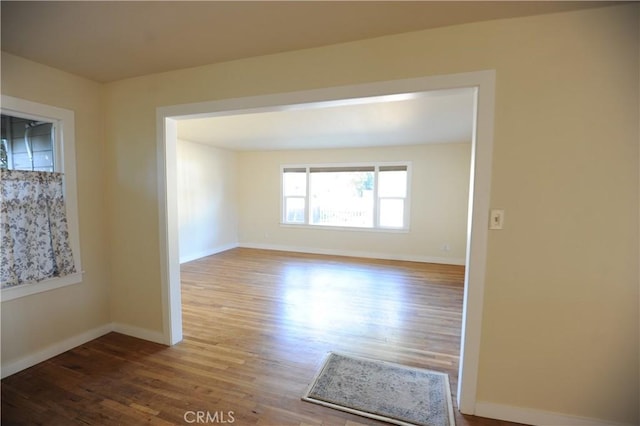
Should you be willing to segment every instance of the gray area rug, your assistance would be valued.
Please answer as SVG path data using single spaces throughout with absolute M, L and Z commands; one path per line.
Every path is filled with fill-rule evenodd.
M 302 398 L 303 400 L 367 417 L 400 425 L 441 426 L 451 426 L 455 425 L 448 374 L 386 362 L 338 354 L 330 352 L 320 370 Z

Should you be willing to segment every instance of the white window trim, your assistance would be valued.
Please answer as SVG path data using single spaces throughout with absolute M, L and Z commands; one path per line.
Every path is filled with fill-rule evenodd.
M 75 144 L 75 120 L 73 111 L 5 95 L 1 95 L 1 110 L 3 114 L 53 123 L 55 143 L 54 150 L 54 171 L 64 172 L 64 190 L 68 228 L 70 243 L 74 258 L 76 273 L 62 277 L 49 279 L 34 283 L 27 283 L 0 290 L 0 297 L 3 302 L 38 293 L 82 282 L 82 268 L 79 233 L 79 224 L 77 191 Z
M 406 233 L 410 231 L 411 190 L 412 174 L 412 161 L 380 162 L 374 162 L 344 163 L 316 163 L 294 164 L 280 165 L 280 226 L 283 227 L 350 231 L 373 232 Z M 316 167 L 375 167 L 376 173 L 376 178 L 374 182 L 375 201 L 374 204 L 374 227 L 354 227 L 323 225 L 316 225 L 310 223 L 309 199 L 310 195 L 310 187 L 309 170 Z M 403 197 L 379 197 L 377 192 L 378 188 L 377 174 L 380 168 L 386 166 L 407 166 L 407 194 L 405 198 L 404 221 L 405 226 L 400 228 L 394 227 L 384 227 L 379 225 L 380 221 L 379 214 L 379 204 L 381 199 L 398 199 Z M 283 184 L 284 170 L 289 168 L 305 168 L 307 172 L 305 202 L 305 223 L 301 223 L 285 222 L 284 218 L 285 210 L 285 198 L 303 198 L 299 196 L 284 197 Z

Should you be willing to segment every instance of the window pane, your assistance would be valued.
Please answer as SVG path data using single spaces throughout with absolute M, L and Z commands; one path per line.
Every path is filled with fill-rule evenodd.
M 306 196 L 306 172 L 289 172 L 285 171 L 283 174 L 283 196 Z
M 296 197 L 289 197 L 285 199 L 285 217 L 284 219 L 285 223 L 305 223 L 305 199 Z
M 380 199 L 380 227 L 391 227 L 400 228 L 404 227 L 404 199 Z
M 54 144 L 52 123 L 11 116 L 4 114 L 0 116 L 1 126 L 0 167 L 6 169 L 35 171 L 54 171 Z
M 373 227 L 373 222 L 374 199 L 373 190 L 374 172 L 333 172 L 311 173 L 310 178 L 310 202 L 311 214 L 310 223 L 317 225 L 356 227 Z
M 379 197 L 406 197 L 407 189 L 407 171 L 380 171 L 378 176 Z

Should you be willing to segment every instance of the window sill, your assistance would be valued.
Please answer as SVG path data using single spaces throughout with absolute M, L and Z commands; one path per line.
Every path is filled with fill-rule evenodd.
M 410 230 L 407 228 L 375 228 L 353 227 L 332 226 L 324 225 L 293 224 L 291 223 L 280 223 L 280 227 L 287 228 L 312 229 L 317 230 L 340 231 L 345 231 L 383 233 L 408 233 Z
M 6 288 L 0 291 L 0 298 L 2 302 L 8 301 L 27 296 L 75 284 L 81 283 L 83 273 L 75 273 L 59 278 L 54 278 L 34 283 L 28 283 Z

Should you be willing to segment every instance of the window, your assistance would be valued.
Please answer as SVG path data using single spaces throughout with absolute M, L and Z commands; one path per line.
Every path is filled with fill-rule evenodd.
M 283 183 L 283 199 L 285 216 L 284 223 L 291 223 L 304 224 L 306 221 L 305 215 L 306 205 L 307 183 L 306 168 L 285 168 L 282 175 Z
M 286 166 L 282 167 L 282 224 L 374 229 L 406 230 L 409 226 L 408 210 L 410 163 L 383 163 L 366 165 L 332 165 Z
M 62 266 L 67 272 L 49 278 L 28 282 L 24 282 L 8 287 L 1 288 L 1 300 L 5 301 L 81 282 L 82 279 L 77 208 L 74 125 L 74 113 L 68 110 L 2 95 L 1 102 L 1 117 L 2 131 L 0 147 L 0 168 L 12 171 L 5 174 L 12 179 L 27 176 L 25 185 L 31 185 L 31 179 L 41 185 L 47 186 L 48 190 L 61 192 L 64 199 L 64 204 L 59 204 L 69 237 L 66 243 L 73 256 L 65 258 L 72 263 Z M 5 228 L 15 217 L 9 220 L 3 215 L 3 246 L 8 235 Z M 22 204 L 23 196 L 14 191 L 12 195 Z M 53 247 L 58 247 L 59 240 L 52 241 Z M 15 183 L 12 190 L 16 188 Z M 13 257 L 18 258 L 15 253 Z

